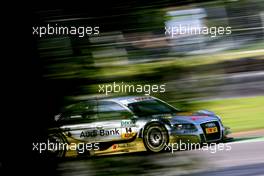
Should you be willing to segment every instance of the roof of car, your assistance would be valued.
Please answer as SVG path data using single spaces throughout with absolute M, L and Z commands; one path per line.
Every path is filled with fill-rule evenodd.
M 111 97 L 103 97 L 88 99 L 81 100 L 81 102 L 85 102 L 89 101 L 87 102 L 103 101 L 111 101 L 116 102 L 120 104 L 127 105 L 131 103 L 142 101 L 153 99 L 154 99 L 156 98 L 151 96 L 145 95 L 141 95 L 143 96 L 127 96 Z M 76 103 L 80 103 L 79 101 L 77 102 L 72 104 L 66 107 L 69 107 L 76 104 Z
M 123 104 L 127 104 L 140 101 L 151 99 L 153 99 L 153 97 L 149 96 L 124 96 L 122 97 L 106 98 L 102 99 L 105 100 L 106 100 L 118 102 Z

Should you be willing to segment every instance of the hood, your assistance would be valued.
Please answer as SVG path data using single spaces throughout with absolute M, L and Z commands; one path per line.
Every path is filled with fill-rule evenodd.
M 200 110 L 196 112 L 193 112 L 195 113 L 189 112 L 179 113 L 170 117 L 170 120 L 172 124 L 186 123 L 190 123 L 199 124 L 204 123 L 210 121 L 218 121 L 219 119 L 220 118 L 216 116 L 214 112 L 209 111 L 205 110 Z
M 172 124 L 186 123 L 190 123 L 199 124 L 204 123 L 210 121 L 218 121 L 218 118 L 214 116 L 197 115 L 185 116 L 179 116 L 175 115 L 177 116 L 173 116 L 170 120 Z

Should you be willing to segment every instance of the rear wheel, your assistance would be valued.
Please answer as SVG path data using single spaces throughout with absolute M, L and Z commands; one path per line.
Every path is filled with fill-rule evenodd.
M 47 139 L 48 144 L 46 153 L 48 158 L 63 158 L 65 155 L 67 148 L 67 144 L 62 134 L 58 133 L 53 133 L 55 134 L 50 134 Z
M 157 123 L 154 123 L 147 125 L 145 129 L 144 130 L 143 135 L 143 139 L 145 147 L 148 151 L 155 152 L 159 152 L 163 150 L 165 150 L 164 149 L 168 143 L 169 139 L 167 129 L 161 124 Z

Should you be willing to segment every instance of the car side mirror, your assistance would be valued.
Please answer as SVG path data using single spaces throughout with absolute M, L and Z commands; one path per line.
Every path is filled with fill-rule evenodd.
M 138 118 L 139 117 L 135 115 L 131 117 L 131 120 L 134 124 Z
M 57 121 L 58 121 L 61 115 L 62 114 L 58 114 L 54 116 L 54 120 Z
M 131 117 L 133 118 L 131 119 L 137 119 L 139 117 L 135 115 Z

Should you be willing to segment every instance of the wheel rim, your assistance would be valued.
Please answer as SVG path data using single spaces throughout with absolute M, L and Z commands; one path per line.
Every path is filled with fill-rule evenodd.
M 49 136 L 48 140 L 50 144 L 50 146 L 53 146 L 47 151 L 48 153 L 48 155 L 57 157 L 62 157 L 64 153 L 64 150 L 66 149 L 63 148 L 64 146 L 60 144 L 64 144 L 64 143 L 63 139 L 59 136 L 55 135 L 50 135 L 52 136 Z
M 162 131 L 156 128 L 150 130 L 148 135 L 149 143 L 151 146 L 155 148 L 160 146 L 163 142 L 163 138 Z

